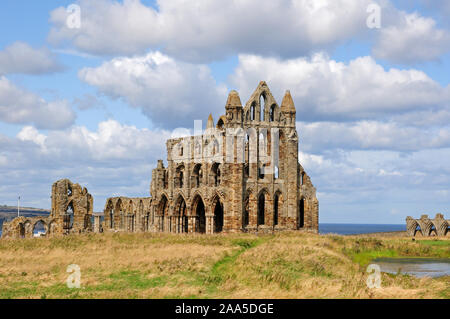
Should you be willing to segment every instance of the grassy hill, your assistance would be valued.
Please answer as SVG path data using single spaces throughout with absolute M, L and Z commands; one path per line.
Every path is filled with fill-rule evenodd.
M 55 238 L 42 238 L 18 240 L 0 240 L 0 298 L 450 298 L 450 277 L 419 279 L 411 276 L 382 274 L 382 289 L 369 289 L 366 284 L 367 277 L 366 268 L 372 258 L 386 256 L 450 257 L 450 238 L 433 241 L 420 238 L 413 242 L 408 237 L 384 237 L 321 235 L 288 232 L 282 234 L 258 236 L 245 234 L 219 235 L 127 234 L 99 234 L 77 235 Z M 66 285 L 68 264 L 78 264 L 81 270 L 81 289 L 69 289 Z

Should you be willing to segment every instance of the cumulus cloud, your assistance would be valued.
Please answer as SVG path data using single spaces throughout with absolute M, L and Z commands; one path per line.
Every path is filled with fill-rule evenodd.
M 187 61 L 210 61 L 240 52 L 266 55 L 270 54 L 290 57 L 332 47 L 352 37 L 362 35 L 368 32 L 366 25 L 367 14 L 366 10 L 371 0 L 338 0 L 328 1 L 304 0 L 298 1 L 290 0 L 262 2 L 257 0 L 243 1 L 219 1 L 203 0 L 187 1 L 181 0 L 171 1 L 161 0 L 157 1 L 157 10 L 136 0 L 126 0 L 121 3 L 104 0 L 94 1 L 80 0 L 81 12 L 81 29 L 69 29 L 66 24 L 68 14 L 63 6 L 51 12 L 52 27 L 48 37 L 49 41 L 56 45 L 72 44 L 77 49 L 99 55 L 131 55 L 145 52 L 149 49 L 163 48 L 164 52 Z
M 297 119 L 302 121 L 325 120 L 342 121 L 364 119 L 384 119 L 411 112 L 449 110 L 450 104 L 450 86 L 444 87 L 427 76 L 424 72 L 414 69 L 404 70 L 393 68 L 386 70 L 371 57 L 359 57 L 347 63 L 334 61 L 324 54 L 316 54 L 309 58 L 301 58 L 286 60 L 250 55 L 239 55 L 239 66 L 230 77 L 231 83 L 238 89 L 242 96 L 248 96 L 254 89 L 254 84 L 262 79 L 266 80 L 274 95 L 280 102 L 285 90 L 290 89 L 292 93 L 297 110 Z
M 169 131 L 141 129 L 131 126 L 121 124 L 113 119 L 99 123 L 97 130 L 90 130 L 83 126 L 73 126 L 65 130 L 51 131 L 45 134 L 31 126 L 26 126 L 14 137 L 7 137 L 0 134 L 0 175 L 2 180 L 0 202 L 6 202 L 12 198 L 16 198 L 18 193 L 22 194 L 24 201 L 39 207 L 50 207 L 49 197 L 52 183 L 57 179 L 69 178 L 86 186 L 95 198 L 94 204 L 97 211 L 103 207 L 106 197 L 119 195 L 128 196 L 148 196 L 151 174 L 151 170 L 156 164 L 157 159 L 165 159 L 165 140 L 170 137 Z
M 97 131 L 93 132 L 82 126 L 74 126 L 67 130 L 56 131 L 50 132 L 47 136 L 40 134 L 32 127 L 25 127 L 18 133 L 17 137 L 23 141 L 30 141 L 39 146 L 39 152 L 44 156 L 49 156 L 54 159 L 60 160 L 69 159 L 73 161 L 89 163 L 95 162 L 116 161 L 126 161 L 131 160 L 135 161 L 146 160 L 152 157 L 151 153 L 157 150 L 161 155 L 165 145 L 165 140 L 170 136 L 168 131 L 151 131 L 147 129 L 139 129 L 133 126 L 123 125 L 114 120 L 108 120 L 99 123 Z
M 24 74 L 41 75 L 41 74 L 57 72 L 63 70 L 63 66 L 58 61 L 56 55 L 51 52 L 48 48 L 44 47 L 36 49 L 25 43 L 21 42 L 15 42 L 0 52 L 0 75 L 12 74 L 16 73 Z
M 450 193 L 446 193 L 450 180 L 450 164 L 446 159 L 450 154 L 450 148 L 444 148 L 433 150 L 422 150 L 406 154 L 393 151 L 367 150 L 343 151 L 332 150 L 319 155 L 300 151 L 299 158 L 302 164 L 313 179 L 313 183 L 317 188 L 321 214 L 321 222 L 354 223 L 394 223 L 403 224 L 405 216 L 419 216 L 425 213 L 433 213 L 446 210 L 450 199 Z M 392 208 L 400 213 L 395 217 L 391 216 Z
M 75 119 L 75 114 L 66 100 L 47 101 L 35 94 L 24 89 L 18 87 L 13 84 L 5 77 L 1 75 L 0 80 L 0 121 L 17 124 L 32 124 L 39 128 L 58 129 L 66 127 L 72 124 Z
M 152 52 L 146 55 L 129 58 L 124 57 L 113 59 L 96 68 L 84 68 L 79 73 L 79 78 L 87 83 L 96 87 L 99 92 L 113 98 L 122 98 L 131 106 L 140 108 L 156 125 L 172 128 L 182 126 L 192 127 L 194 119 L 204 119 L 210 113 L 216 114 L 222 113 L 226 100 L 226 86 L 218 85 L 212 76 L 209 68 L 204 65 L 196 65 L 177 61 L 159 52 Z
M 375 57 L 397 63 L 410 64 L 418 63 L 426 61 L 438 60 L 444 53 L 450 52 L 450 31 L 443 29 L 438 29 L 435 20 L 431 18 L 423 17 L 416 13 L 409 14 L 401 11 L 398 16 L 398 22 L 394 25 L 387 26 L 380 29 L 378 38 L 373 48 L 373 53 Z
M 394 122 L 390 122 L 386 123 L 373 121 L 363 121 L 352 123 L 320 122 L 307 123 L 301 122 L 297 122 L 297 128 L 299 132 L 302 143 L 302 149 L 316 154 L 326 152 L 332 149 L 353 150 L 388 150 L 406 152 L 412 152 L 427 149 L 431 149 L 446 148 L 450 147 L 450 127 L 442 127 L 420 128 L 400 125 Z

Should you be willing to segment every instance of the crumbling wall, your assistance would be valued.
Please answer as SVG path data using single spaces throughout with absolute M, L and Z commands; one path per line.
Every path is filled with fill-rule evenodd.
M 420 219 L 415 219 L 410 216 L 406 217 L 406 224 L 407 232 L 408 236 L 415 236 L 419 234 L 425 237 L 434 236 L 445 236 L 450 233 L 449 229 L 450 227 L 450 220 L 446 220 L 443 214 L 437 213 L 434 219 L 430 219 L 426 214 L 422 215 Z
M 93 230 L 92 220 L 93 210 L 93 196 L 89 194 L 87 189 L 73 183 L 67 179 L 63 179 L 54 183 L 52 187 L 51 204 L 52 202 L 51 214 L 48 216 L 41 216 L 30 218 L 21 216 L 3 224 L 2 238 L 32 238 L 36 226 L 39 222 L 44 228 L 43 236 L 89 232 Z
M 112 231 L 135 232 L 145 232 L 152 231 L 151 227 L 153 223 L 151 213 L 150 215 L 151 197 L 141 198 L 113 197 L 106 200 L 104 211 L 104 219 L 101 226 L 102 231 Z
M 51 216 L 54 218 L 63 220 L 63 231 L 65 234 L 72 233 L 81 233 L 87 231 L 92 231 L 93 202 L 93 198 L 86 188 L 74 183 L 67 179 L 63 179 L 54 183 L 52 187 L 52 205 Z

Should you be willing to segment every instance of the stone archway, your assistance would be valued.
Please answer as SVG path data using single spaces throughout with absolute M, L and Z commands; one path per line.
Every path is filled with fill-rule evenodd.
M 40 219 L 33 224 L 32 231 L 33 237 L 41 237 L 46 236 L 48 232 L 48 228 L 46 223 L 45 222 L 45 221 Z
M 258 197 L 258 203 L 257 220 L 257 224 L 258 226 L 266 224 L 265 223 L 265 206 L 266 196 L 265 192 L 261 192 L 259 196 Z
M 206 214 L 204 202 L 200 195 L 196 195 L 193 202 L 193 210 L 195 217 L 195 226 L 194 231 L 200 233 L 206 233 Z
M 299 229 L 304 227 L 305 213 L 305 199 L 303 198 L 301 198 L 299 202 L 298 212 L 298 221 L 297 228 Z
M 64 222 L 64 229 L 65 233 L 67 233 L 71 232 L 71 231 L 74 226 L 74 213 L 75 215 L 74 208 L 72 200 L 67 206 L 66 208 L 64 218 L 63 216 Z
M 179 195 L 175 205 L 175 212 L 174 210 L 175 218 L 175 225 L 176 227 L 175 232 L 180 233 L 187 233 L 189 224 L 188 223 L 187 208 L 185 200 L 183 196 Z
M 213 201 L 213 206 L 212 206 L 214 214 L 214 233 L 218 233 L 222 232 L 224 224 L 224 214 L 223 205 L 220 200 L 218 196 L 216 196 Z
M 165 230 L 165 224 L 166 220 L 164 219 L 168 218 L 168 201 L 166 196 L 164 195 L 162 195 L 160 202 L 158 206 L 158 214 L 160 218 L 159 225 L 159 230 L 162 232 L 166 231 Z

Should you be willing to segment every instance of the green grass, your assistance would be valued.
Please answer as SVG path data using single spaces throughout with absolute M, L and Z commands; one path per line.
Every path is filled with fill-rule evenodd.
M 367 276 L 366 267 L 373 259 L 383 257 L 424 257 L 445 258 L 450 256 L 450 240 L 412 240 L 408 238 L 375 237 L 326 235 L 322 236 L 297 232 L 258 236 L 247 234 L 181 236 L 170 234 L 117 234 L 87 235 L 5 241 L 0 241 L 0 298 L 68 298 L 271 298 L 371 298 L 375 293 L 367 290 L 365 282 Z M 401 291 L 401 298 L 429 297 L 450 299 L 449 278 L 430 279 L 426 282 L 411 276 L 400 276 L 383 274 L 383 287 L 394 287 L 390 296 L 395 297 Z M 71 263 L 79 264 L 82 272 L 81 289 L 71 289 L 66 286 L 66 266 Z
M 439 246 L 445 247 L 449 248 L 450 246 L 450 241 L 438 240 L 434 239 L 436 240 L 421 240 L 417 242 L 422 245 Z

